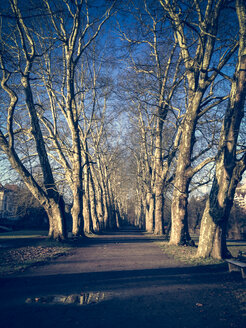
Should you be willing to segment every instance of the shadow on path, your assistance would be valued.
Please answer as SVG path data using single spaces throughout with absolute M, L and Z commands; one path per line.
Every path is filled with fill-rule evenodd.
M 0 312 L 1 328 L 33 327 L 38 328 L 48 327 L 71 328 L 76 327 L 97 328 L 146 327 L 187 328 L 212 328 L 244 328 L 246 324 L 245 316 L 240 312 L 239 303 L 233 291 L 245 289 L 245 282 L 241 280 L 239 275 L 229 275 L 224 265 L 188 267 L 178 264 L 167 257 L 162 252 L 152 241 L 147 235 L 132 229 L 114 233 L 108 233 L 91 239 L 84 245 L 80 245 L 73 255 L 57 260 L 51 266 L 36 268 L 30 271 L 31 275 L 21 274 L 17 276 L 0 279 L 1 290 L 0 297 Z M 48 296 L 65 296 L 100 293 L 104 295 L 103 300 L 88 305 L 35 303 L 35 301 Z M 79 272 L 69 272 L 76 265 Z M 25 303 L 30 297 L 34 303 Z M 61 267 L 66 269 L 59 271 Z

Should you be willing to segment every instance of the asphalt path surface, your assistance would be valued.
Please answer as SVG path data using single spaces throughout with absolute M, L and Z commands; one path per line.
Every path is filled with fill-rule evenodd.
M 229 274 L 225 265 L 205 266 L 192 267 L 176 261 L 164 254 L 154 239 L 132 228 L 128 228 L 119 232 L 109 233 L 92 238 L 87 243 L 73 249 L 71 254 L 57 259 L 46 265 L 29 268 L 25 272 L 8 277 L 0 279 L 1 292 L 0 297 L 0 328 L 53 327 L 76 327 L 95 328 L 112 327 L 116 328 L 127 327 L 159 327 L 176 328 L 209 327 L 224 328 L 228 327 L 241 328 L 246 328 L 246 314 L 242 310 L 234 291 L 245 289 L 245 283 L 239 274 Z

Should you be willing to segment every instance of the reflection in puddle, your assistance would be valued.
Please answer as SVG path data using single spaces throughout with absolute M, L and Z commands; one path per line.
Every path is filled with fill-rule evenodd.
M 61 304 L 68 305 L 66 304 L 85 305 L 94 304 L 99 302 L 103 300 L 104 298 L 104 293 L 100 292 L 89 292 L 87 293 L 76 294 L 66 295 L 68 296 L 60 295 L 50 296 L 44 297 L 28 298 L 26 299 L 26 303 L 57 304 Z

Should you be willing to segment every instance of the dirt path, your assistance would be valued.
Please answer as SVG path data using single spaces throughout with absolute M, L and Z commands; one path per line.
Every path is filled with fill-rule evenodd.
M 239 309 L 239 300 L 235 295 L 234 290 L 243 291 L 245 284 L 238 275 L 229 275 L 224 266 L 206 267 L 189 267 L 168 258 L 150 238 L 133 229 L 128 229 L 117 233 L 104 235 L 92 239 L 88 244 L 77 248 L 68 256 L 59 258 L 48 265 L 31 268 L 25 272 L 10 278 L 1 279 L 0 310 L 0 320 L 2 328 L 26 327 L 84 327 L 89 328 L 118 327 L 171 327 L 189 328 L 196 327 L 227 327 L 242 328 L 246 327 L 246 316 Z

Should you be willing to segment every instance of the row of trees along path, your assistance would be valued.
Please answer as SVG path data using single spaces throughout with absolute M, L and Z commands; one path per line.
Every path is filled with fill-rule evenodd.
M 15 0 L 10 0 L 0 6 L 2 23 L 0 34 L 1 102 L 0 147 L 4 164 L 1 169 L 7 171 L 7 161 L 18 174 L 19 178 L 44 209 L 49 219 L 49 237 L 60 240 L 66 239 L 69 228 L 74 237 L 83 237 L 85 233 L 98 232 L 119 227 L 122 221 L 131 220 L 148 231 L 160 235 L 164 234 L 166 200 L 171 199 L 171 221 L 170 244 L 192 244 L 188 226 L 187 206 L 189 195 L 195 187 L 211 183 L 211 189 L 201 223 L 198 256 L 223 258 L 229 255 L 226 245 L 227 224 L 237 184 L 241 180 L 246 167 L 244 116 L 246 85 L 245 81 L 246 35 L 246 6 L 244 0 L 191 0 L 187 1 L 149 0 L 128 2 L 116 1 L 103 1 L 98 6 L 86 1 L 45 0 L 32 3 Z

